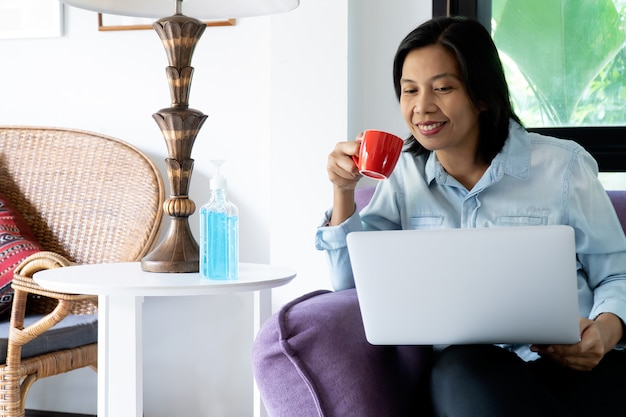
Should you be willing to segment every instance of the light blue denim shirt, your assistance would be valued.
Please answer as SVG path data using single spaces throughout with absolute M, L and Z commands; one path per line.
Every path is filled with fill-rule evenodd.
M 316 235 L 316 248 L 327 251 L 333 287 L 337 290 L 355 287 L 346 244 L 346 235 L 352 231 L 369 230 L 453 228 L 475 228 L 518 225 L 568 225 L 574 228 L 577 255 L 579 306 L 581 316 L 593 319 L 603 312 L 615 313 L 626 324 L 626 239 L 614 209 L 604 189 L 597 178 L 598 170 L 596 161 L 580 146 L 574 142 L 529 133 L 512 120 L 509 135 L 502 150 L 494 159 L 478 183 L 469 191 L 445 171 L 432 152 L 417 157 L 404 151 L 390 178 L 379 183 L 369 205 L 338 226 L 319 226 Z M 526 347 L 518 352 L 524 359 L 531 359 L 530 351 Z M 331 217 L 328 210 L 325 222 Z

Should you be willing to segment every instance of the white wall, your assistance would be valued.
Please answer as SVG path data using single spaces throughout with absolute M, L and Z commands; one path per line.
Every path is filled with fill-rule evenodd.
M 298 276 L 290 285 L 274 290 L 274 308 L 306 292 L 329 287 L 325 257 L 313 248 L 313 233 L 323 211 L 331 204 L 331 186 L 325 173 L 326 157 L 336 142 L 354 137 L 359 130 L 376 127 L 404 134 L 391 84 L 391 59 L 401 37 L 430 14 L 430 0 L 301 0 L 301 7 L 284 15 L 239 20 L 236 27 L 208 28 L 197 47 L 193 62 L 195 69 L 190 104 L 209 116 L 196 141 L 192 157 L 196 160 L 190 196 L 199 206 L 208 199 L 208 178 L 212 175 L 209 160 L 224 157 L 230 197 L 240 207 L 241 261 L 288 265 L 297 270 Z M 95 13 L 65 7 L 65 34 L 62 38 L 30 40 L 0 40 L 0 86 L 0 125 L 66 126 L 104 133 L 130 142 L 151 156 L 162 167 L 166 152 L 163 138 L 151 114 L 170 104 L 165 74 L 166 56 L 157 35 L 151 31 L 97 32 Z M 244 416 L 252 414 L 250 356 L 252 296 L 245 294 L 214 297 L 146 299 L 144 304 L 145 410 L 149 416 L 192 415 Z M 29 395 L 28 408 L 95 414 L 95 374 L 87 369 L 37 382 Z M 190 222 L 194 231 L 197 227 L 197 215 Z
M 408 130 L 400 114 L 399 105 L 394 92 L 392 72 L 394 55 L 401 40 L 413 29 L 432 15 L 432 2 L 428 0 L 395 0 L 391 1 L 375 0 L 364 1 L 358 0 L 350 0 L 349 53 L 349 69 L 350 77 L 348 82 L 350 99 L 349 112 L 349 134 L 351 139 L 364 129 L 373 129 L 386 130 L 402 137 L 408 136 Z
M 392 73 L 393 56 L 400 41 L 412 29 L 432 15 L 431 0 L 348 0 L 348 15 L 345 22 L 348 32 L 348 45 L 342 45 L 335 37 L 328 15 L 320 17 L 312 31 L 299 38 L 288 40 L 294 45 L 289 63 L 276 54 L 272 72 L 275 80 L 287 81 L 287 86 L 273 84 L 273 135 L 276 139 L 272 154 L 272 198 L 271 263 L 295 265 L 299 275 L 292 284 L 273 290 L 275 308 L 303 293 L 318 289 L 330 289 L 325 254 L 314 250 L 314 227 L 319 224 L 322 214 L 332 203 L 332 187 L 327 178 L 326 169 L 327 157 L 336 142 L 355 138 L 360 131 L 370 128 L 383 129 L 403 136 L 407 134 L 393 90 Z M 324 67 L 313 52 L 319 48 L 328 48 L 322 52 Z M 285 39 L 272 37 L 273 45 L 284 45 Z M 294 31 L 299 24 L 296 20 L 288 19 Z M 297 92 L 295 101 L 291 98 L 294 88 Z M 303 6 L 307 6 L 307 0 L 302 0 Z M 310 79 L 301 74 L 309 74 Z

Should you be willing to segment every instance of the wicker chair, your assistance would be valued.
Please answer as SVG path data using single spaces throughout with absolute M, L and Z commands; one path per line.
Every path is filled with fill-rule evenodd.
M 58 128 L 0 127 L 0 191 L 25 218 L 44 250 L 26 259 L 15 270 L 13 286 L 15 292 L 11 315 L 6 359 L 0 367 L 0 416 L 23 417 L 26 396 L 30 387 L 38 379 L 89 366 L 97 369 L 97 343 L 41 354 L 35 357 L 23 358 L 22 348 L 64 319 L 75 314 L 93 314 L 97 309 L 97 299 L 92 296 L 55 293 L 39 287 L 31 278 L 35 272 L 45 269 L 67 266 L 73 263 L 97 263 L 138 261 L 154 246 L 159 236 L 164 190 L 162 178 L 154 164 L 139 150 L 119 140 L 90 132 Z M 24 328 L 25 318 L 32 312 L 42 313 L 42 319 Z

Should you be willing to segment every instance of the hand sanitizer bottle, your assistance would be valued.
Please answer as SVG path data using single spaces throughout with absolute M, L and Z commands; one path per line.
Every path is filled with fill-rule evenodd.
M 212 194 L 209 202 L 200 209 L 200 263 L 199 267 L 201 276 L 211 279 L 220 280 L 233 280 L 238 278 L 239 249 L 238 230 L 238 208 L 226 198 L 226 181 L 220 171 L 221 166 L 224 161 L 212 161 L 216 168 L 216 174 L 211 180 L 211 186 Z

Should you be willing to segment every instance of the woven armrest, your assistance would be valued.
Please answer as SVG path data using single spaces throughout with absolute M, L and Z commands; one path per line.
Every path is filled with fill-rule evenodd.
M 33 254 L 20 263 L 15 270 L 12 285 L 14 296 L 9 334 L 9 352 L 7 356 L 7 364 L 12 360 L 19 360 L 14 349 L 32 340 L 58 323 L 70 314 L 94 314 L 97 310 L 97 297 L 92 295 L 70 294 L 47 290 L 38 285 L 32 277 L 35 273 L 43 270 L 73 265 L 64 257 L 53 252 L 44 251 Z M 47 314 L 44 318 L 24 329 L 24 319 L 27 313 Z
M 34 281 L 33 276 L 36 272 L 44 270 L 74 265 L 75 264 L 63 256 L 53 252 L 43 251 L 30 256 L 20 263 L 15 269 L 12 284 L 13 289 L 27 292 L 31 294 L 62 300 L 77 301 L 89 300 L 89 302 L 97 300 L 97 297 L 90 295 L 72 294 L 59 292 L 45 289 Z M 94 311 L 81 311 L 73 312 L 74 314 L 85 313 L 93 313 Z
M 12 288 L 16 291 L 23 291 L 30 295 L 29 299 L 34 301 L 28 306 L 29 312 L 49 313 L 56 305 L 58 300 L 74 301 L 70 314 L 92 314 L 97 311 L 97 297 L 92 295 L 72 294 L 64 293 L 45 289 L 35 282 L 32 277 L 37 272 L 49 269 L 70 266 L 74 264 L 61 255 L 53 252 L 43 251 L 32 255 L 27 258 L 16 267 L 12 284 Z M 14 304 L 13 309 L 19 307 Z
M 12 283 L 12 287 L 16 290 L 20 290 L 35 294 L 49 296 L 48 294 L 54 297 L 55 292 L 46 290 L 39 286 L 32 278 L 35 273 L 44 270 L 73 265 L 72 262 L 61 255 L 47 251 L 43 251 L 34 254 L 23 260 L 14 270 L 14 277 Z

